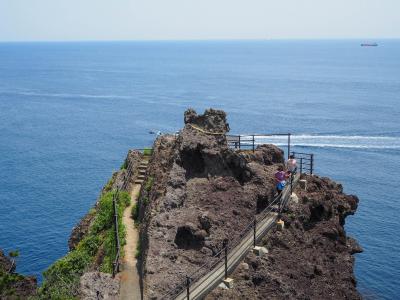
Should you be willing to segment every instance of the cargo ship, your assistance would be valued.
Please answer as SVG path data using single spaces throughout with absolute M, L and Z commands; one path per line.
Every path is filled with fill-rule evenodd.
M 364 47 L 375 47 L 379 45 L 376 43 L 362 43 L 361 46 Z

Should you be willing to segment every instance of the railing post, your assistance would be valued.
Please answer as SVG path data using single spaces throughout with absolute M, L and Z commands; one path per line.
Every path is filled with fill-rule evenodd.
M 187 300 L 190 300 L 190 281 L 191 281 L 189 276 L 186 276 L 186 286 Z
M 223 245 L 224 245 L 225 259 L 225 279 L 229 278 L 228 277 L 228 241 L 229 240 L 225 239 Z
M 252 149 L 254 153 L 255 150 L 255 136 L 253 133 L 252 138 Z
M 303 172 L 303 159 L 301 156 L 300 161 L 300 176 Z
M 313 173 L 313 166 L 314 154 L 311 154 L 310 157 L 311 161 L 310 159 L 310 175 L 314 174 Z
M 257 227 L 256 229 L 257 221 L 256 217 L 254 217 L 253 230 L 253 247 L 257 246 L 256 245 L 256 233 Z
M 241 148 L 241 137 L 239 133 L 239 151 Z
M 288 151 L 288 160 L 290 157 L 290 153 L 291 147 L 290 143 L 291 145 L 291 133 L 288 133 L 288 147 L 287 145 Z

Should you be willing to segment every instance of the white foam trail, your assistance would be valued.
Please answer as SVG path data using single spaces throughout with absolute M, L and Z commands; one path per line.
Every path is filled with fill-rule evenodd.
M 316 147 L 325 148 L 329 147 L 334 148 L 343 148 L 366 149 L 400 149 L 400 137 L 378 136 L 362 136 L 356 135 L 352 136 L 330 135 L 307 135 L 291 135 L 291 145 L 301 147 Z M 258 145 L 267 143 L 271 143 L 279 146 L 283 146 L 287 145 L 287 136 L 255 136 L 255 144 Z M 248 144 L 252 138 L 250 135 L 242 135 L 241 140 L 249 140 Z

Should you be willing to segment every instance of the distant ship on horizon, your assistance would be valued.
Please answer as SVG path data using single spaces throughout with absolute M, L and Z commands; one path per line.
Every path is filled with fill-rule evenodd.
M 376 47 L 379 45 L 376 43 L 362 43 L 361 46 L 364 47 Z

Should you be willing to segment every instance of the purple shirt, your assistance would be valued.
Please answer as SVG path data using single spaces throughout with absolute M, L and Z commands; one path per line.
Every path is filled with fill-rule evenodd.
M 275 177 L 277 181 L 282 182 L 280 181 L 285 181 L 286 177 L 286 175 L 284 171 L 279 171 L 275 173 Z

